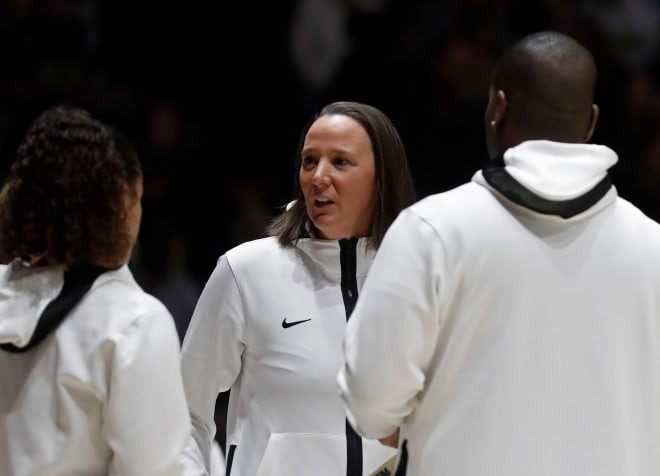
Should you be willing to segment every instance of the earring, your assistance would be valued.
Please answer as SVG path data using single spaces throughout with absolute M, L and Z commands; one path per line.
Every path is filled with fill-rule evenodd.
M 497 124 L 496 124 L 495 120 L 491 120 L 490 123 L 491 127 L 496 127 Z

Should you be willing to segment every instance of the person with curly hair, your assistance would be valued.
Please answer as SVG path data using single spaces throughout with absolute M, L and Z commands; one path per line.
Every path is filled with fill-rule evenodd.
M 139 159 L 131 144 L 119 131 L 92 116 L 88 111 L 66 104 L 49 107 L 32 122 L 23 138 L 0 195 L 0 389 L 0 474 L 16 476 L 39 474 L 64 474 L 181 475 L 177 460 L 189 436 L 190 423 L 180 370 L 179 340 L 171 314 L 159 300 L 144 292 L 135 280 L 127 264 L 137 240 L 141 219 L 142 172 Z

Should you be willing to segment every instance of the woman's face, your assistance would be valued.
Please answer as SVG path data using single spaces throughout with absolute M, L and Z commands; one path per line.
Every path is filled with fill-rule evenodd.
M 350 117 L 342 115 L 325 115 L 316 120 L 307 133 L 301 153 L 302 159 L 299 175 L 300 183 L 308 215 L 320 234 L 319 239 L 336 239 L 369 236 L 376 199 L 376 185 L 375 160 L 370 138 L 360 123 Z

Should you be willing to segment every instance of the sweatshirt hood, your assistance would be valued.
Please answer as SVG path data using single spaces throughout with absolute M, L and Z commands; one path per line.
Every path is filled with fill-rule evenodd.
M 97 277 L 108 270 L 97 266 L 85 264 L 79 264 L 66 271 L 59 268 L 47 267 L 28 268 L 17 262 L 2 270 L 0 285 L 0 349 L 11 352 L 25 352 L 36 346 L 59 326 L 73 308 L 77 305 L 94 283 Z
M 490 161 L 485 167 L 474 175 L 472 180 L 495 190 L 517 204 L 541 213 L 569 218 L 589 210 L 595 211 L 610 202 L 616 195 L 616 191 L 612 184 L 608 171 L 618 160 L 616 153 L 606 146 L 590 144 L 578 144 L 562 143 L 543 140 L 525 141 L 517 146 L 507 150 L 503 156 Z M 593 206 L 600 203 L 598 207 Z
M 0 344 L 11 344 L 18 347 L 24 347 L 29 341 L 32 336 L 42 314 L 47 305 L 57 297 L 61 291 L 64 283 L 64 274 L 62 269 L 58 267 L 48 267 L 30 268 L 17 264 L 0 265 Z
M 524 142 L 506 151 L 503 157 L 506 171 L 518 182 L 533 193 L 546 200 L 570 200 L 583 195 L 593 188 L 606 177 L 608 169 L 617 163 L 618 157 L 613 150 L 603 145 L 562 143 L 543 140 L 533 140 Z

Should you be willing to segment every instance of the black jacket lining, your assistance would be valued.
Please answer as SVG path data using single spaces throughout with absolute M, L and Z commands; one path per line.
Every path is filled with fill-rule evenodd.
M 357 300 L 358 295 L 356 274 L 357 270 L 356 257 L 358 240 L 354 238 L 339 240 L 340 250 L 341 278 L 341 287 L 347 320 L 349 319 Z M 361 476 L 363 471 L 362 439 L 355 431 L 346 419 L 347 465 L 346 476 Z
M 518 182 L 506 171 L 503 157 L 489 161 L 482 169 L 483 175 L 487 182 L 496 190 L 514 203 L 543 214 L 557 215 L 567 219 L 587 210 L 599 201 L 610 189 L 612 185 L 611 177 L 608 175 L 589 191 L 579 197 L 573 199 L 560 201 L 547 200 L 533 193 Z
M 62 289 L 57 297 L 47 305 L 42 314 L 36 327 L 33 335 L 29 342 L 23 347 L 19 347 L 12 344 L 0 344 L 0 349 L 14 353 L 21 353 L 26 352 L 38 345 L 41 342 L 61 323 L 73 308 L 83 297 L 91 287 L 96 278 L 107 269 L 87 264 L 74 267 L 69 271 L 64 273 L 64 283 Z

